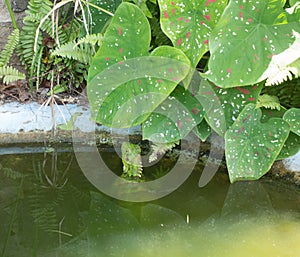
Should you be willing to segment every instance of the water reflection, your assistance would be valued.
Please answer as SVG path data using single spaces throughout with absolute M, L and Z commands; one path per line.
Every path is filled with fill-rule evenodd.
M 134 204 L 111 199 L 102 194 L 86 181 L 77 165 L 72 153 L 61 153 L 57 151 L 51 151 L 45 154 L 10 155 L 0 156 L 0 246 L 1 256 L 61 256 L 68 257 L 87 256 L 91 257 L 122 256 L 206 256 L 296 256 L 300 251 L 300 219 L 299 190 L 266 179 L 255 182 L 240 182 L 229 185 L 227 175 L 220 172 L 204 189 L 197 186 L 200 175 L 196 170 L 190 179 L 172 194 L 155 202 Z M 119 167 L 118 160 L 114 154 L 112 166 Z

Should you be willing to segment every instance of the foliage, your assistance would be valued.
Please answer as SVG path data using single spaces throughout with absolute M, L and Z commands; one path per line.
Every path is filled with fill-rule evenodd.
M 91 46 L 81 45 L 76 47 L 76 53 L 69 48 L 76 45 L 75 40 L 79 37 L 81 30 L 81 23 L 74 17 L 68 18 L 70 8 L 72 7 L 72 3 L 66 3 L 65 9 L 56 9 L 55 15 L 49 18 L 49 13 L 52 13 L 55 7 L 51 1 L 44 1 L 30 0 L 26 12 L 27 16 L 23 20 L 24 25 L 20 35 L 20 43 L 18 49 L 18 53 L 22 62 L 29 71 L 31 88 L 35 82 L 37 89 L 43 81 L 56 81 L 57 87 L 67 89 L 78 88 L 84 83 L 84 79 L 87 70 L 85 65 L 92 53 Z M 43 33 L 37 33 L 40 29 Z
M 8 64 L 11 57 L 15 49 L 19 42 L 19 29 L 14 29 L 10 35 L 9 36 L 6 44 L 3 50 L 1 51 L 0 56 L 0 79 L 2 78 L 4 83 L 8 83 L 16 81 L 21 79 L 25 79 L 25 75 L 13 67 L 9 66 Z
M 257 179 L 266 173 L 275 160 L 291 155 L 300 149 L 298 125 L 298 112 L 300 107 L 299 72 L 300 15 L 298 2 L 278 0 L 254 1 L 172 0 L 113 1 L 91 0 L 86 2 L 82 0 L 68 0 L 59 2 L 54 5 L 51 1 L 30 0 L 18 47 L 20 58 L 29 71 L 30 79 L 38 86 L 42 80 L 56 81 L 57 88 L 50 92 L 56 92 L 83 85 L 87 79 L 87 92 L 90 104 L 92 118 L 97 122 L 111 127 L 126 128 L 137 125 L 142 125 L 143 139 L 149 140 L 158 145 L 165 145 L 167 150 L 191 132 L 195 133 L 201 140 L 206 140 L 213 131 L 226 139 L 225 152 L 231 181 L 243 179 Z M 9 45 L 4 53 L 12 53 Z M 74 15 L 70 15 L 70 9 L 74 7 Z M 260 143 L 252 144 L 253 137 Z M 5 54 L 0 62 L 6 62 Z M 16 72 L 2 69 L 1 72 Z M 15 77 L 7 77 L 8 82 Z M 203 73 L 196 71 L 201 67 Z M 234 157 L 239 152 L 239 158 Z
M 173 144 L 192 131 L 204 141 L 213 130 L 226 139 L 225 152 L 231 181 L 246 179 L 257 179 L 266 173 L 276 159 L 289 156 L 300 149 L 296 128 L 299 103 L 299 94 L 288 94 L 289 88 L 299 89 L 299 80 L 294 80 L 299 74 L 299 38 L 300 28 L 298 7 L 284 9 L 285 1 L 276 0 L 260 1 L 202 1 L 180 0 L 169 1 L 159 0 L 160 18 L 161 29 L 172 42 L 173 47 L 158 45 L 149 54 L 152 28 L 156 24 L 148 21 L 142 10 L 135 5 L 128 3 L 120 4 L 109 23 L 103 36 L 103 43 L 94 57 L 89 70 L 88 79 L 88 94 L 93 118 L 98 122 L 108 126 L 119 128 L 142 124 L 143 138 L 161 144 Z M 207 50 L 211 53 L 203 79 L 197 71 L 191 71 L 198 66 Z M 287 79 L 294 79 L 285 86 L 267 87 L 282 82 Z M 176 79 L 168 76 L 170 70 L 177 72 Z M 290 106 L 285 102 L 284 98 L 290 98 Z M 291 111 L 282 107 L 294 107 L 295 111 Z M 163 62 L 164 58 L 168 58 L 168 64 Z M 154 15 L 156 9 L 150 9 Z M 185 70 L 179 74 L 179 69 Z M 158 56 L 160 64 L 156 62 Z

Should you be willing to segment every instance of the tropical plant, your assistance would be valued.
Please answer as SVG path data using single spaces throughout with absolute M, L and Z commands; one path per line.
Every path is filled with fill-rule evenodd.
M 244 179 L 258 179 L 268 171 L 275 160 L 292 155 L 300 149 L 299 112 L 299 100 L 291 106 L 282 105 L 280 97 L 276 97 L 280 90 L 268 85 L 278 84 L 287 79 L 293 79 L 292 84 L 298 93 L 290 98 L 299 97 L 299 80 L 294 80 L 299 74 L 299 46 L 300 20 L 298 3 L 294 1 L 271 0 L 263 1 L 244 1 L 176 0 L 172 1 L 158 0 L 161 29 L 171 41 L 173 46 L 160 45 L 151 50 L 151 30 L 149 22 L 143 11 L 136 5 L 124 2 L 118 6 L 104 33 L 102 43 L 92 61 L 88 75 L 88 96 L 93 117 L 97 122 L 111 127 L 124 128 L 141 124 L 143 137 L 156 143 L 172 144 L 183 138 L 192 131 L 202 139 L 206 139 L 212 129 L 225 139 L 225 153 L 231 182 Z M 208 65 L 201 74 L 195 70 L 203 60 Z M 209 60 L 203 58 L 209 53 Z
M 11 57 L 16 47 L 19 42 L 19 29 L 15 28 L 12 32 L 8 38 L 8 40 L 4 48 L 0 54 L 0 79 L 2 78 L 4 83 L 8 83 L 16 81 L 21 79 L 25 79 L 25 74 L 24 74 L 20 72 L 16 69 L 8 64 Z

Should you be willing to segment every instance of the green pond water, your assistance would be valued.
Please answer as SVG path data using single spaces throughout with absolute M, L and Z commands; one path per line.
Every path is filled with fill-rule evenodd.
M 250 256 L 276 257 L 280 256 L 295 257 L 300 256 L 300 190 L 294 187 L 267 177 L 257 182 L 241 182 L 230 185 L 226 173 L 219 172 L 206 187 L 199 188 L 198 183 L 202 168 L 197 167 L 187 181 L 174 192 L 163 198 L 152 202 L 142 203 L 123 202 L 106 196 L 90 184 L 79 168 L 71 148 L 53 149 L 31 148 L 27 146 L 17 146 L 13 148 L 0 147 L 0 256 L 79 257 L 123 256 L 127 257 L 162 256 L 178 257 L 195 256 L 245 257 Z M 116 154 L 108 149 L 104 149 L 102 155 L 108 165 L 120 173 L 121 169 L 121 160 Z M 159 165 L 153 168 L 153 172 L 163 172 Z

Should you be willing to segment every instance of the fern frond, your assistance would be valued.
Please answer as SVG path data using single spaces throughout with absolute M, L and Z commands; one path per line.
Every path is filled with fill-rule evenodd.
M 9 178 L 15 180 L 20 178 L 24 178 L 25 176 L 25 175 L 17 171 L 10 168 L 3 168 L 1 169 L 0 170 L 2 170 L 4 174 L 7 178 Z
M 159 155 L 165 154 L 166 152 L 170 150 L 178 144 L 178 142 L 171 142 L 173 143 L 158 144 L 160 143 L 154 144 L 153 144 L 151 148 L 152 148 L 152 152 L 150 156 L 149 157 L 149 161 L 150 163 L 156 161 Z
M 278 85 L 284 82 L 284 81 L 291 80 L 295 77 L 296 78 L 300 77 L 300 57 L 299 59 L 290 65 L 280 70 L 272 76 L 267 79 L 265 85 L 267 86 Z
M 67 43 L 55 49 L 52 53 L 53 56 L 60 56 L 76 60 L 82 62 L 86 64 L 90 64 L 93 57 L 94 53 L 91 47 L 91 46 L 83 44 L 78 46 L 75 45 L 77 45 L 75 41 L 74 41 Z
M 77 44 L 76 45 L 76 46 L 80 44 L 90 44 L 94 46 L 98 45 L 99 47 L 102 41 L 103 37 L 104 36 L 100 33 L 96 33 L 98 34 L 89 34 L 82 38 L 78 40 Z
M 281 107 L 280 104 L 279 100 L 277 96 L 272 96 L 267 94 L 263 94 L 258 97 L 258 102 L 257 100 L 256 108 L 265 107 L 263 108 L 271 109 L 275 109 L 280 110 Z
M 269 86 L 282 83 L 282 82 L 293 78 L 293 73 L 298 78 L 300 74 L 300 62 L 299 64 L 300 56 L 300 34 L 295 31 L 292 31 L 296 39 L 292 45 L 287 49 L 279 54 L 273 56 L 271 61 L 268 67 L 265 71 L 261 77 L 261 80 L 267 79 L 265 86 Z
M 8 40 L 4 48 L 0 54 L 0 67 L 7 65 L 13 53 L 13 52 L 17 45 L 19 41 L 19 29 L 14 29 L 10 35 L 9 34 Z
M 6 84 L 19 80 L 25 79 L 26 78 L 25 74 L 22 73 L 17 70 L 13 67 L 9 66 L 4 66 L 6 67 L 0 67 L 0 78 L 3 78 L 3 82 Z

